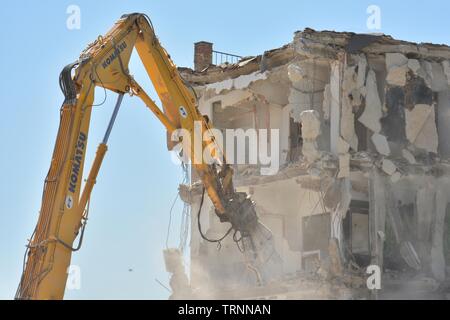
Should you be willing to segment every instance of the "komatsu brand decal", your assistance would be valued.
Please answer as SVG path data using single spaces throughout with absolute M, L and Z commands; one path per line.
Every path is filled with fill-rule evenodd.
M 75 154 L 74 156 L 72 169 L 70 177 L 69 187 L 69 191 L 73 193 L 75 193 L 76 187 L 79 177 L 80 170 L 86 145 L 86 141 L 87 139 L 86 135 L 82 132 L 80 132 L 76 146 Z
M 184 106 L 180 106 L 179 108 L 179 112 L 180 114 L 183 118 L 187 118 L 188 114 L 185 107 Z
M 68 195 L 65 200 L 65 202 L 67 209 L 72 209 L 74 203 L 73 202 L 73 197 L 70 195 Z
M 116 47 L 112 54 L 108 57 L 102 62 L 102 66 L 105 70 L 127 47 L 127 45 L 125 41 L 116 46 Z

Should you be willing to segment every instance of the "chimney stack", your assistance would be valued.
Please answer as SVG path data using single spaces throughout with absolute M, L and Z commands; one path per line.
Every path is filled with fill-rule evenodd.
M 197 71 L 201 71 L 212 64 L 212 58 L 213 44 L 209 42 L 203 41 L 201 41 L 194 44 L 194 70 Z

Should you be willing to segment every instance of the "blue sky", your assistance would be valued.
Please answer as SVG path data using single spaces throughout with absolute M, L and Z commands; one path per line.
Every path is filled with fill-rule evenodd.
M 59 120 L 59 110 L 63 97 L 58 84 L 58 76 L 63 67 L 76 59 L 87 44 L 106 32 L 123 13 L 142 12 L 150 16 L 161 41 L 178 66 L 192 66 L 194 42 L 204 40 L 213 42 L 215 49 L 244 56 L 258 54 L 291 42 L 294 31 L 309 27 L 319 30 L 353 31 L 368 33 L 366 8 L 373 3 L 381 8 L 381 32 L 404 40 L 450 44 L 449 2 L 444 0 L 412 1 L 301 1 L 234 1 L 149 1 L 32 1 L 16 0 L 2 2 L 0 37 L 1 41 L 0 60 L 1 113 L 0 120 L 1 179 L 0 186 L 0 300 L 13 298 L 21 273 L 24 246 L 35 225 L 40 204 L 43 182 L 49 166 Z M 95 187 L 91 204 L 90 218 L 82 250 L 74 255 L 73 263 L 81 267 L 82 290 L 67 291 L 66 297 L 72 299 L 109 298 L 166 299 L 169 293 L 155 282 L 155 278 L 168 285 L 168 278 L 162 258 L 170 207 L 182 175 L 181 169 L 172 163 L 165 146 L 165 132 L 162 126 L 137 98 L 126 97 L 109 141 L 109 149 Z M 109 91 L 105 105 L 94 108 L 86 165 L 90 166 L 96 147 L 104 132 L 115 101 L 115 95 Z M 81 28 L 77 30 L 66 29 L 67 7 L 73 4 L 81 8 Z M 137 60 L 134 56 L 129 66 L 138 81 L 153 95 L 150 84 Z M 178 246 L 178 230 L 181 205 L 179 201 L 175 209 L 170 245 Z M 96 101 L 101 102 L 105 96 L 101 89 L 97 92 Z

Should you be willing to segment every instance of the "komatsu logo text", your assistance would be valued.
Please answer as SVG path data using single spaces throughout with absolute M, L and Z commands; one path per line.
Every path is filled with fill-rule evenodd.
M 87 138 L 85 134 L 81 132 L 80 132 L 76 146 L 75 154 L 74 156 L 72 169 L 70 178 L 69 187 L 69 191 L 73 193 L 75 193 L 76 187 L 79 177 L 80 170 L 83 158 L 84 152 L 86 146 L 86 142 Z
M 126 42 L 123 42 L 118 45 L 110 56 L 105 59 L 102 63 L 102 67 L 105 69 L 124 51 L 127 47 L 127 46 Z

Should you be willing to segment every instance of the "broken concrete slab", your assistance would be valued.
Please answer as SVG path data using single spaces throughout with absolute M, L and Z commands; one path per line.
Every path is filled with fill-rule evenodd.
M 382 170 L 387 174 L 391 176 L 396 172 L 397 168 L 396 166 L 391 160 L 387 159 L 383 159 L 382 164 Z
M 398 53 L 386 53 L 386 69 L 388 70 L 393 67 L 395 66 L 399 67 L 408 64 L 408 59 L 404 54 Z
M 391 152 L 390 149 L 389 144 L 385 136 L 381 135 L 382 134 L 374 133 L 376 134 L 372 135 L 371 139 L 374 144 L 377 151 L 381 154 L 387 156 L 389 156 Z
M 417 163 L 415 158 L 413 154 L 408 150 L 407 149 L 403 149 L 402 151 L 402 155 L 408 162 L 408 163 L 413 165 Z
M 237 90 L 246 88 L 252 83 L 260 80 L 264 80 L 267 79 L 268 73 L 266 72 L 257 72 L 252 74 L 246 75 L 244 75 L 234 79 L 233 83 L 234 89 L 238 89 Z
M 429 152 L 437 153 L 438 143 L 438 136 L 435 119 L 435 114 L 434 107 L 422 104 L 417 104 L 412 111 L 405 109 L 406 133 L 407 139 L 418 148 L 426 150 Z
M 408 65 L 404 65 L 399 67 L 395 66 L 394 66 L 388 70 L 388 74 L 386 78 L 387 83 L 393 86 L 397 86 L 404 87 L 406 84 L 406 75 L 408 71 Z
M 386 68 L 388 72 L 386 79 L 387 83 L 394 86 L 402 86 L 402 87 L 406 85 L 406 75 L 408 71 L 408 60 L 403 54 L 397 53 L 386 53 Z
M 381 130 L 380 120 L 382 116 L 382 106 L 378 91 L 375 72 L 372 70 L 370 70 L 367 77 L 366 86 L 367 93 L 366 94 L 366 103 L 365 108 L 363 114 L 359 117 L 358 121 L 374 132 L 378 134 Z

